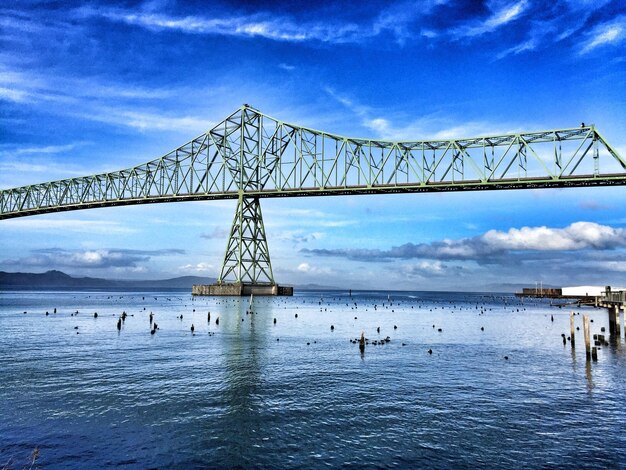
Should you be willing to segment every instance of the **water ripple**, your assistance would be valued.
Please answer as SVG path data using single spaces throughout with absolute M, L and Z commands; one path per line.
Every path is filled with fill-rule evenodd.
M 536 300 L 522 304 L 512 297 L 467 294 L 397 293 L 342 294 L 325 292 L 299 295 L 288 299 L 254 299 L 253 315 L 246 314 L 250 299 L 192 299 L 185 293 L 2 293 L 0 304 L 0 463 L 12 460 L 19 469 L 36 446 L 41 450 L 40 464 L 45 468 L 148 467 L 187 468 L 279 468 L 344 467 L 348 468 L 589 467 L 623 468 L 626 456 L 624 393 L 626 386 L 626 345 L 621 338 L 600 351 L 599 362 L 587 365 L 582 348 L 563 347 L 560 335 L 569 331 L 569 315 Z M 607 324 L 606 313 L 588 308 L 595 332 Z M 370 342 L 363 356 L 351 341 L 364 331 Z M 152 310 L 161 330 L 150 336 L 148 314 Z M 122 310 L 130 314 L 119 333 L 115 325 Z M 390 335 L 390 343 L 373 345 Z M 44 316 L 56 306 L 59 313 Z

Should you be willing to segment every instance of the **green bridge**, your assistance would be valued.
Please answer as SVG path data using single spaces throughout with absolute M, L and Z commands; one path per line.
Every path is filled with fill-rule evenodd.
M 260 205 L 260 198 L 423 192 L 487 190 L 622 185 L 626 184 L 626 162 L 593 126 L 468 138 L 398 142 L 346 137 L 282 122 L 245 105 L 210 130 L 159 158 L 124 170 L 0 190 L 0 220 L 54 212 L 123 205 L 215 199 L 237 199 L 238 203 L 217 285 L 275 286 Z

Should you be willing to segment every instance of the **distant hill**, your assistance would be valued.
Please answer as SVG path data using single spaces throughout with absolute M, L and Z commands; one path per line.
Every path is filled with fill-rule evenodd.
M 298 290 L 311 291 L 333 291 L 348 290 L 337 287 L 334 287 L 316 284 L 305 284 L 303 285 L 297 286 Z
M 191 289 L 192 284 L 210 284 L 216 282 L 215 278 L 192 276 L 186 276 L 161 280 L 114 280 L 86 277 L 73 277 L 60 271 L 53 270 L 42 273 L 11 273 L 0 271 L 0 289 L 26 290 L 67 289 L 95 289 L 134 288 L 186 288 Z

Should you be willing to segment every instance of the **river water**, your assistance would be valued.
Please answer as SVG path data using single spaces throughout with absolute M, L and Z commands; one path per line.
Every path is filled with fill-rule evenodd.
M 187 291 L 148 292 L 4 292 L 0 292 L 0 468 L 27 468 L 33 451 L 38 448 L 37 464 L 44 468 L 335 468 L 529 468 L 578 467 L 626 468 L 626 344 L 623 337 L 600 349 L 597 363 L 586 364 L 582 331 L 583 314 L 591 315 L 592 334 L 609 325 L 606 310 L 574 307 L 579 330 L 575 349 L 563 344 L 561 334 L 569 335 L 569 308 L 552 308 L 548 301 L 520 300 L 508 295 L 452 293 L 386 292 L 300 292 L 291 298 L 253 298 L 192 298 Z M 370 341 L 363 355 L 351 340 L 363 333 Z M 150 311 L 160 329 L 150 334 Z M 119 332 L 116 325 L 122 311 L 128 314 Z M 373 345 L 389 335 L 391 341 Z

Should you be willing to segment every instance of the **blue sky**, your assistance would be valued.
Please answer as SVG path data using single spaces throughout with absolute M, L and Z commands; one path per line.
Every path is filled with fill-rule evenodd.
M 465 1 L 430 0 L 411 2 L 183 2 L 179 1 L 115 2 L 7 1 L 0 6 L 0 189 L 120 169 L 153 159 L 199 135 L 245 103 L 284 121 L 350 136 L 400 140 L 473 136 L 503 132 L 579 126 L 580 122 L 593 123 L 622 155 L 626 155 L 626 5 L 619 1 Z M 279 199 L 262 202 L 275 276 L 280 283 L 311 283 L 357 288 L 508 290 L 511 284 L 626 285 L 626 188 L 583 188 L 577 189 Z M 0 270 L 38 272 L 56 268 L 71 274 L 113 278 L 162 278 L 191 274 L 217 277 L 235 204 L 232 200 L 99 209 L 13 219 L 0 222 Z

